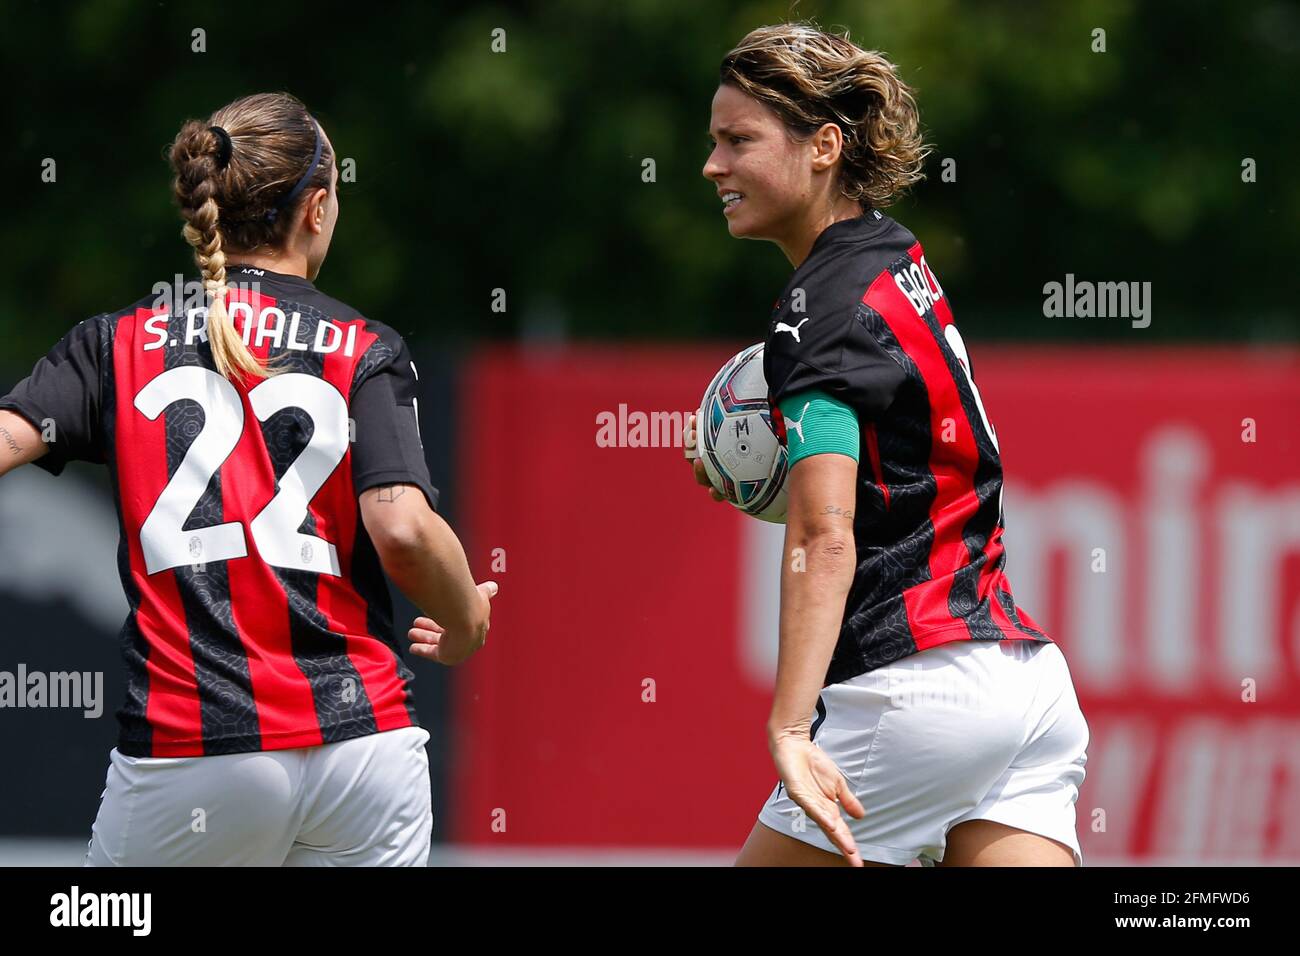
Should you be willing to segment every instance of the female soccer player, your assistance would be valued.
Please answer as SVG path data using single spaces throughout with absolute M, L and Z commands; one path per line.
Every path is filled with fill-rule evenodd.
M 0 404 L 0 475 L 29 461 L 57 476 L 71 459 L 107 464 L 120 520 L 119 570 L 131 609 L 120 636 L 129 682 L 102 800 L 88 849 L 86 865 L 426 865 L 432 824 L 425 730 L 418 725 L 408 669 L 392 633 L 392 610 L 383 572 L 426 613 L 410 631 L 413 653 L 451 666 L 484 644 L 495 583 L 474 584 L 461 543 L 439 515 L 418 432 L 414 365 L 401 335 L 314 287 L 338 218 L 337 167 L 331 141 L 302 103 L 284 93 L 247 96 L 181 128 L 170 150 L 175 193 L 203 280 L 187 303 L 184 290 L 147 297 L 74 326 Z
M 710 154 L 702 172 L 716 187 L 731 236 L 774 241 L 795 269 L 771 313 L 763 364 L 775 420 L 789 451 L 788 513 L 782 574 L 778 674 L 767 736 L 780 779 L 736 861 L 742 865 L 904 865 L 914 860 L 947 865 L 1081 865 L 1074 811 L 1090 737 L 1061 650 L 1013 601 L 1004 568 L 999 449 L 947 299 L 916 238 L 879 210 L 920 177 L 925 152 L 913 95 L 884 56 L 809 26 L 786 24 L 755 30 L 724 58 L 712 106 Z M 709 483 L 697 458 L 696 480 Z

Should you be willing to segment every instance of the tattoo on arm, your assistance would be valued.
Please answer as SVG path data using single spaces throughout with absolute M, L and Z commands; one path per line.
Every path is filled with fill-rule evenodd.
M 854 513 L 852 509 L 844 509 L 837 506 L 827 505 L 821 514 L 825 515 L 842 515 L 843 517 L 851 519 Z
M 18 455 L 22 453 L 23 449 L 9 431 L 0 425 L 0 436 L 3 436 L 4 441 L 11 451 L 12 455 Z
M 390 503 L 395 501 L 403 495 L 406 491 L 405 485 L 386 485 L 377 487 L 377 501 Z

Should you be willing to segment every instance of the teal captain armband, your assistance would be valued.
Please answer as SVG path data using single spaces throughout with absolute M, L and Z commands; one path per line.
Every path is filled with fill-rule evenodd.
M 797 461 L 816 454 L 835 453 L 847 455 L 856 462 L 859 458 L 860 431 L 856 414 L 850 406 L 819 390 L 805 390 L 777 402 L 785 424 L 789 466 L 793 466 Z

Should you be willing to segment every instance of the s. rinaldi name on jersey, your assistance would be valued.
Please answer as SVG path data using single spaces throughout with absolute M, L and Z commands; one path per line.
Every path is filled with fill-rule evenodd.
M 230 317 L 237 327 L 243 322 L 243 340 L 246 345 L 260 347 L 269 341 L 275 348 L 328 354 L 342 350 L 342 355 L 354 356 L 358 324 L 351 323 L 344 327 L 325 319 L 317 321 L 314 335 L 308 334 L 306 340 L 301 339 L 302 316 L 296 311 L 289 314 L 274 306 L 263 309 L 254 317 L 252 304 L 237 301 L 229 303 Z M 165 347 L 191 346 L 196 342 L 206 342 L 207 308 L 199 307 L 186 310 L 186 329 L 183 339 L 169 337 L 168 327 L 170 313 L 154 314 L 144 322 L 145 331 L 156 338 L 143 344 L 143 351 L 150 351 Z
M 262 309 L 254 318 L 252 305 L 236 298 L 255 299 L 261 295 L 261 283 L 254 281 L 228 281 L 228 311 L 237 328 L 243 322 L 242 338 L 245 345 L 259 347 L 269 342 L 276 348 L 330 354 L 342 350 L 343 355 L 350 357 L 355 354 L 357 327 L 354 323 L 344 327 L 323 318 L 317 323 L 314 334 L 307 332 L 304 340 L 300 313 L 295 311 L 287 315 L 283 310 L 272 306 Z M 173 283 L 159 282 L 153 286 L 155 315 L 144 323 L 145 330 L 156 338 L 143 344 L 144 352 L 166 347 L 192 346 L 197 342 L 206 343 L 207 294 L 201 282 L 192 279 L 187 281 L 178 273 Z M 183 313 L 187 319 L 184 339 L 171 338 L 167 330 L 170 315 Z M 236 268 L 234 274 L 265 275 L 260 269 Z

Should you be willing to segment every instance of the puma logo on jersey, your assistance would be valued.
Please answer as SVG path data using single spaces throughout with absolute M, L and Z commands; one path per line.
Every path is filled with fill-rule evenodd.
M 804 323 L 808 321 L 808 317 L 804 317 L 796 326 L 791 326 L 783 322 L 778 322 L 775 328 L 775 333 L 785 332 L 789 332 L 796 342 L 801 342 L 799 329 Z
M 787 427 L 792 426 L 798 434 L 800 443 L 806 442 L 802 429 L 802 424 L 811 402 L 806 402 L 803 408 L 799 419 L 785 418 Z

